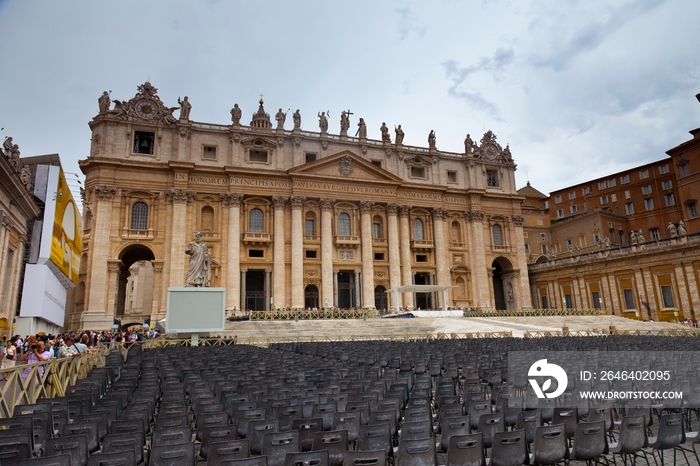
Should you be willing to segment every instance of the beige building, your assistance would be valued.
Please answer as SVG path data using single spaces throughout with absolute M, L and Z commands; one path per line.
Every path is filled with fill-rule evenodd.
M 465 140 L 465 153 L 437 151 L 433 133 L 428 148 L 407 146 L 393 140 L 384 124 L 382 140 L 367 139 L 363 120 L 359 120 L 359 137 L 348 136 L 349 117 L 342 114 L 340 134 L 330 134 L 325 114 L 305 120 L 307 127 L 319 125 L 321 132 L 302 130 L 299 113 L 287 120 L 280 109 L 274 126 L 261 101 L 248 126 L 241 123 L 242 113 L 236 103 L 230 124 L 201 123 L 189 120 L 191 105 L 184 102 L 177 120 L 150 83 L 144 83 L 130 101 L 116 101 L 113 110 L 106 95 L 100 100 L 100 112 L 90 123 L 92 134 L 91 155 L 80 164 L 86 176 L 84 249 L 73 327 L 105 328 L 111 326 L 113 317 L 132 322 L 165 316 L 167 287 L 184 286 L 188 260 L 183 249 L 200 231 L 211 255 L 211 285 L 227 288 L 227 309 L 316 308 L 432 308 L 443 307 L 512 308 L 529 307 L 530 300 L 520 201 L 514 185 L 515 164 L 508 148 L 502 148 L 489 130 L 478 144 Z M 136 297 L 126 293 L 133 264 L 143 261 L 138 274 L 152 273 L 151 302 L 129 307 Z M 451 285 L 446 304 L 439 293 L 404 293 L 393 303 L 385 290 L 405 284 Z

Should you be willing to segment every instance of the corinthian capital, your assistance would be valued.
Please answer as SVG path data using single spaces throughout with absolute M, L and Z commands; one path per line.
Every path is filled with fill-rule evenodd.
M 239 207 L 244 196 L 243 194 L 237 193 L 221 193 L 220 195 L 221 201 L 224 206 Z
M 293 209 L 299 208 L 299 209 L 303 207 L 303 204 L 306 199 L 306 197 L 300 196 L 292 196 L 290 199 L 290 204 Z
M 284 209 L 287 201 L 288 201 L 288 198 L 280 196 L 274 196 L 272 199 L 273 208 L 276 210 L 279 209 Z
M 439 207 L 433 209 L 432 212 L 434 220 L 442 220 L 446 217 L 447 213 L 447 210 L 443 208 Z
M 167 203 L 182 203 L 193 204 L 196 194 L 196 192 L 192 190 L 178 189 L 166 191 L 165 195 Z
M 398 213 L 399 205 L 395 203 L 388 203 L 386 207 L 386 211 L 388 215 L 395 215 Z
M 370 201 L 364 201 L 360 202 L 360 212 L 364 214 L 365 213 L 371 213 L 374 203 Z
M 321 198 L 320 201 L 321 210 L 324 211 L 331 211 L 333 208 L 335 201 L 334 199 L 328 198 Z
M 514 225 L 518 226 L 522 226 L 524 224 L 525 220 L 523 216 L 519 215 L 513 215 L 512 218 Z
M 99 185 L 95 187 L 95 194 L 98 200 L 112 200 L 116 192 L 116 186 L 111 186 Z

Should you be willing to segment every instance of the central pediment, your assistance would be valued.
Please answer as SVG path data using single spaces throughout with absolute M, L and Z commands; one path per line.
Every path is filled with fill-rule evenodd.
M 332 179 L 336 181 L 353 181 L 381 183 L 399 185 L 402 183 L 402 179 L 387 171 L 369 162 L 355 154 L 349 151 L 344 151 L 291 169 L 287 171 L 291 177 L 325 179 Z

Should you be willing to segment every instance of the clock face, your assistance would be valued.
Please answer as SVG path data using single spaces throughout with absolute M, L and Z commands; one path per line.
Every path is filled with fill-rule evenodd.
M 143 118 L 150 118 L 154 117 L 157 111 L 157 107 L 153 102 L 148 100 L 144 100 L 137 103 L 136 108 L 137 113 Z
M 488 158 L 492 159 L 496 158 L 497 154 L 497 150 L 494 146 L 489 144 L 485 148 L 485 154 Z

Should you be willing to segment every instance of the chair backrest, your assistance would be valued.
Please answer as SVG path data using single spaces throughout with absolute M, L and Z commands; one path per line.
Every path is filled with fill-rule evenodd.
M 646 434 L 646 422 L 645 415 L 639 415 L 637 416 L 624 416 L 620 423 L 620 428 L 619 443 L 620 453 L 627 454 L 635 453 L 648 446 L 648 438 Z
M 323 420 L 323 430 L 331 430 L 333 426 L 334 414 L 338 411 L 336 402 L 329 403 L 315 404 L 312 410 L 312 416 Z
M 133 451 L 137 463 L 144 462 L 144 457 L 143 453 L 144 447 L 144 438 L 142 434 L 136 431 L 117 434 L 109 434 L 103 439 L 101 452 L 105 454 L 110 453 L 115 453 L 125 451 Z
M 685 435 L 683 425 L 683 418 L 681 413 L 674 413 L 672 414 L 667 414 L 662 416 L 659 422 L 658 440 L 659 446 L 655 448 L 662 450 L 674 448 L 680 444 L 685 442 Z
M 139 464 L 136 459 L 136 454 L 132 451 L 120 451 L 118 452 L 104 453 L 94 454 L 89 457 L 88 462 L 88 466 L 129 466 Z
M 314 418 L 310 419 L 298 419 L 293 421 L 293 430 L 298 430 L 301 444 L 301 451 L 310 451 L 313 443 L 313 439 L 316 432 L 323 431 L 323 420 L 320 418 Z M 268 463 L 271 461 L 268 458 Z
M 248 426 L 248 439 L 250 443 L 250 450 L 251 452 L 259 455 L 262 450 L 262 443 L 265 434 L 272 432 L 279 432 L 279 422 L 276 418 L 271 420 L 259 420 L 249 421 Z
M 218 466 L 268 466 L 267 457 L 263 456 L 259 456 L 257 457 L 246 458 L 240 459 L 235 459 L 221 460 L 221 462 L 210 464 L 215 464 Z
M 432 415 L 430 407 L 410 407 L 405 410 L 404 420 L 403 418 L 404 423 L 409 422 L 420 422 L 418 421 L 431 422 L 432 420 Z
M 273 433 L 266 434 L 263 439 L 262 455 L 267 457 L 267 466 L 283 466 L 286 454 L 291 453 L 296 453 L 301 451 L 300 433 L 297 429 L 290 432 Z
M 82 422 L 94 420 L 98 423 L 98 435 L 101 441 L 109 432 L 109 419 L 107 413 L 90 413 L 92 414 L 84 415 L 80 414 L 74 416 L 73 420 L 73 424 L 81 424 Z
M 466 465 L 473 466 L 484 466 L 486 463 L 482 438 L 482 433 L 464 435 L 453 435 L 450 439 L 447 449 L 446 466 L 462 466 Z
M 0 464 L 17 465 L 22 460 L 32 458 L 33 453 L 32 448 L 32 437 L 27 428 L 16 428 L 15 431 L 1 431 L 0 440 Z
M 176 426 L 178 427 L 163 428 L 154 430 L 153 434 L 153 440 L 152 444 L 155 446 L 168 445 L 176 445 L 192 441 L 192 433 L 189 426 Z
M 194 442 L 188 442 L 176 445 L 170 445 L 154 446 L 151 451 L 149 466 L 195 466 L 195 459 Z
M 571 450 L 571 458 L 577 460 L 593 460 L 604 454 L 608 454 L 608 446 L 605 428 L 605 421 L 599 421 L 595 422 L 581 422 L 577 424 L 573 441 L 573 446 Z
M 391 428 L 391 434 L 393 438 L 397 432 L 397 422 L 394 410 L 389 411 L 375 411 L 370 413 L 369 424 L 382 424 L 386 423 L 390 424 Z
M 533 449 L 533 459 L 536 464 L 554 464 L 568 457 L 569 450 L 566 435 L 565 424 L 558 424 L 556 425 L 536 427 Z
M 525 433 L 524 429 L 504 432 L 497 432 L 494 434 L 491 451 L 491 466 L 519 466 L 526 463 L 528 459 L 527 447 L 525 439 Z
M 386 451 L 382 450 L 377 451 L 346 451 L 343 466 L 386 466 L 387 462 L 387 456 Z
M 317 432 L 316 433 L 313 440 L 312 450 L 326 450 L 328 453 L 328 464 L 331 466 L 342 466 L 345 454 L 348 449 L 348 433 L 345 429 L 339 431 Z
M 396 466 L 437 466 L 437 458 L 436 445 L 433 437 L 428 438 L 408 440 L 400 440 L 398 448 L 396 462 Z
M 430 421 L 422 420 L 421 421 L 405 422 L 403 423 L 400 436 L 401 440 L 406 439 L 420 439 L 429 437 L 433 437 L 432 423 Z
M 76 435 L 74 436 L 66 436 L 58 438 L 52 438 L 46 439 L 44 451 L 44 456 L 70 455 L 71 460 L 71 465 L 76 466 L 86 466 L 88 458 L 88 438 L 84 435 Z
M 470 427 L 474 429 L 478 428 L 479 424 L 479 419 L 481 415 L 491 414 L 491 400 L 485 400 L 483 401 L 474 401 L 470 402 L 468 410 L 468 414 L 470 421 Z
M 348 434 L 348 442 L 354 442 L 357 440 L 361 424 L 360 423 L 360 413 L 339 412 L 334 414 L 333 430 L 347 430 Z
M 98 425 L 98 421 L 94 420 L 88 420 L 80 423 L 66 424 L 63 427 L 61 435 L 64 437 L 74 435 L 86 435 L 88 442 L 88 449 L 89 453 L 94 453 L 100 449 L 100 445 Z
M 377 425 L 371 425 L 361 426 L 360 429 L 357 442 L 356 450 L 361 451 L 376 451 L 380 450 L 385 452 L 387 456 L 390 456 L 392 452 L 391 429 L 390 424 L 379 424 Z
M 578 408 L 574 407 L 555 407 L 553 411 L 552 424 L 565 424 L 567 438 L 573 437 L 576 431 L 576 426 L 578 422 Z
M 467 435 L 471 433 L 471 430 L 468 416 L 456 416 L 458 417 L 445 418 L 442 430 L 439 451 L 446 452 L 450 442 L 450 438 L 455 435 Z
M 308 452 L 290 453 L 286 455 L 285 459 L 284 466 L 329 466 L 329 452 L 325 450 L 317 450 Z
M 249 442 L 247 439 L 237 439 L 213 443 L 209 444 L 206 454 L 207 464 L 218 465 L 225 461 L 245 459 L 250 457 Z M 200 456 L 203 456 L 200 451 Z
M 587 422 L 594 422 L 602 420 L 605 421 L 605 430 L 610 431 L 613 429 L 614 425 L 612 413 L 612 409 L 611 405 L 594 405 L 589 408 L 588 413 Z
M 539 408 L 534 410 L 522 411 L 518 414 L 515 426 L 515 429 L 525 429 L 526 441 L 528 444 L 534 442 L 536 432 L 536 428 L 542 426 L 542 412 Z
M 19 462 L 19 466 L 71 466 L 71 457 L 68 455 L 60 455 L 56 456 L 37 458 L 25 459 Z
M 478 426 L 478 431 L 483 433 L 483 443 L 485 448 L 491 447 L 494 434 L 505 430 L 504 417 L 503 413 L 499 411 L 499 413 L 483 414 L 479 417 Z

